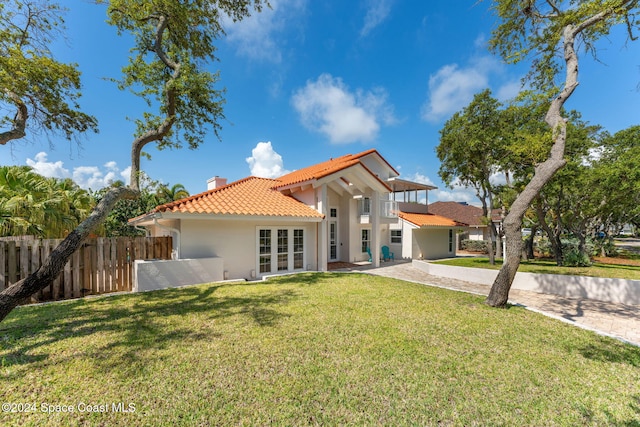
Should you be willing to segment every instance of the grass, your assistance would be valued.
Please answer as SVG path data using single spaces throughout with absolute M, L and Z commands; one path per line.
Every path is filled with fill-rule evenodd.
M 483 297 L 368 275 L 309 273 L 247 284 L 217 284 L 18 308 L 0 326 L 0 393 L 2 402 L 32 403 L 36 410 L 28 413 L 0 413 L 0 425 L 147 425 L 152 426 L 201 425 L 600 425 L 640 426 L 640 349 L 517 307 L 501 310 L 483 305 Z M 50 404 L 71 405 L 75 413 L 42 413 Z M 111 403 L 134 404 L 135 412 L 114 412 Z M 86 405 L 106 405 L 107 412 L 86 412 Z
M 600 262 L 595 262 L 592 266 L 586 267 L 558 267 L 553 260 L 537 260 L 530 261 L 521 261 L 518 271 L 542 274 L 555 274 L 585 276 L 608 278 L 615 278 L 635 280 L 640 280 L 640 266 L 631 264 L 607 264 Z M 456 266 L 495 269 L 500 269 L 502 263 L 502 259 L 497 259 L 495 265 L 490 265 L 487 257 L 462 257 L 453 259 L 438 261 L 433 263 Z

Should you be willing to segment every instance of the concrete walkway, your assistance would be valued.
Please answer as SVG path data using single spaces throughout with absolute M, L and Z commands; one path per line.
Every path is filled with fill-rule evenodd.
M 519 290 L 511 290 L 509 302 L 577 326 L 636 345 L 640 347 L 640 305 L 629 305 L 584 299 L 570 298 Z M 379 268 L 373 268 L 369 265 L 348 268 L 342 270 L 354 270 L 361 271 L 371 274 L 395 278 L 427 285 L 484 295 L 488 295 L 490 286 L 456 280 L 430 275 L 412 266 L 410 262 L 394 261 L 382 263 Z

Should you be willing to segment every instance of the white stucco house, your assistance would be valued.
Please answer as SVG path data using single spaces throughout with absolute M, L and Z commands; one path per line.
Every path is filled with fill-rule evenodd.
M 295 171 L 276 179 L 249 177 L 230 183 L 218 176 L 209 180 L 209 190 L 156 208 L 144 215 L 128 220 L 131 225 L 145 227 L 151 236 L 173 235 L 175 259 L 217 258 L 224 272 L 224 279 L 254 279 L 269 275 L 301 271 L 326 271 L 331 262 L 365 262 L 369 260 L 368 248 L 371 253 L 371 263 L 377 266 L 381 261 L 381 246 L 388 246 L 396 259 L 455 257 L 455 231 L 465 225 L 428 212 L 426 203 L 417 203 L 419 190 L 427 193 L 435 187 L 400 179 L 399 174 L 375 149 L 335 158 Z

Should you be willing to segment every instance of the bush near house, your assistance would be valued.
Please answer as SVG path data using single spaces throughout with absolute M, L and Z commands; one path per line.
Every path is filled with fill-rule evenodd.
M 465 239 L 467 240 L 462 240 L 461 245 L 461 249 L 471 252 L 484 253 L 488 253 L 487 246 L 488 248 L 489 241 L 483 240 L 473 240 Z

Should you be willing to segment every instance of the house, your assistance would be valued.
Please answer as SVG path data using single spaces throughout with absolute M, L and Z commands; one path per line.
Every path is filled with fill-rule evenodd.
M 367 262 L 369 248 L 373 265 L 379 266 L 382 245 L 389 246 L 396 258 L 431 258 L 455 256 L 454 233 L 464 224 L 426 212 L 427 204 L 417 202 L 418 191 L 427 192 L 434 187 L 399 179 L 399 174 L 374 148 L 357 154 L 339 157 L 295 171 L 275 179 L 249 177 L 227 184 L 225 179 L 215 177 L 210 180 L 208 191 L 157 207 L 147 214 L 128 220 L 131 225 L 145 227 L 152 236 L 173 235 L 175 259 L 222 258 L 225 279 L 253 279 L 269 275 L 301 271 L 326 271 L 330 262 Z
M 438 201 L 428 205 L 429 212 L 442 216 L 467 225 L 458 236 L 458 247 L 459 249 L 461 240 L 490 240 L 490 233 L 486 220 L 480 207 L 469 205 L 465 202 L 443 201 Z M 500 210 L 494 209 L 492 213 L 492 220 L 496 226 L 496 230 L 500 230 L 501 219 Z

